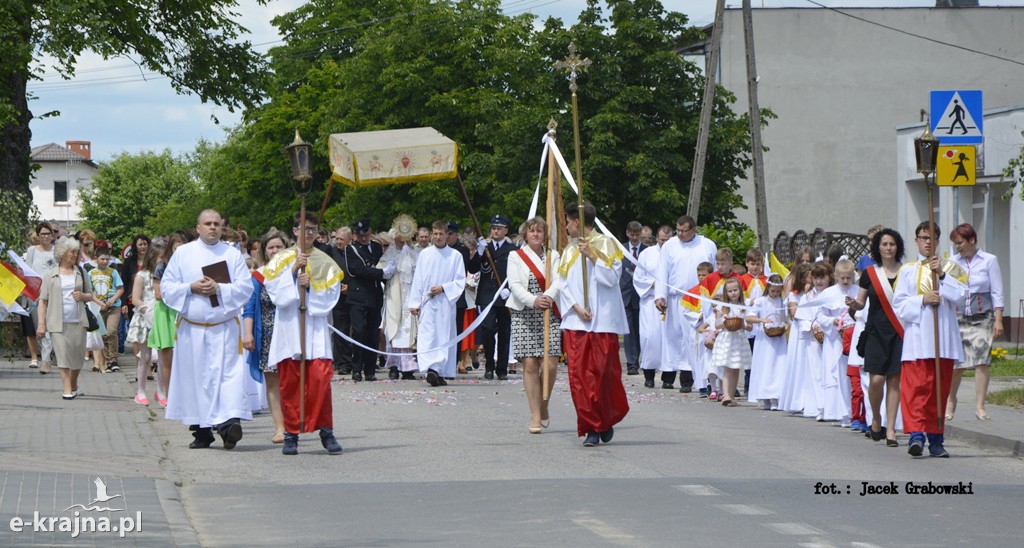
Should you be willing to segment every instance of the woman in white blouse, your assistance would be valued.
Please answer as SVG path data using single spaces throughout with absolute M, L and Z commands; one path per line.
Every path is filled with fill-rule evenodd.
M 525 222 L 526 245 L 509 255 L 507 272 L 510 295 L 505 305 L 511 310 L 512 324 L 512 352 L 514 357 L 524 364 L 524 387 L 531 413 L 530 432 L 537 434 L 549 425 L 548 402 L 542 398 L 542 367 L 548 371 L 546 388 L 549 392 L 554 383 L 558 360 L 562 352 L 560 323 L 555 302 L 558 291 L 557 275 L 558 253 L 545 247 L 549 228 L 542 217 L 534 217 Z M 551 309 L 549 326 L 547 333 L 548 341 L 547 356 L 544 351 L 544 314 Z
M 975 369 L 976 410 L 975 414 L 978 420 L 991 420 L 984 407 L 989 384 L 992 340 L 1003 335 L 1003 311 L 1004 305 L 1002 279 L 998 259 L 993 255 L 977 248 L 977 233 L 972 225 L 965 223 L 956 227 L 949 235 L 958 252 L 952 259 L 968 272 L 968 296 L 965 308 L 959 311 L 959 324 L 964 346 L 964 362 L 955 366 L 945 419 L 949 421 L 953 419 L 957 401 L 956 397 L 963 370 Z

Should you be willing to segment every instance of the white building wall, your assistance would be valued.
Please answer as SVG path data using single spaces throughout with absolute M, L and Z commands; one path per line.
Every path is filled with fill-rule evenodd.
M 60 221 L 72 226 L 81 220 L 80 210 L 81 206 L 80 196 L 81 190 L 91 185 L 96 168 L 82 162 L 38 161 L 39 169 L 34 172 L 30 186 L 34 202 L 40 213 L 40 219 L 47 220 Z M 67 181 L 68 187 L 68 201 L 61 203 L 55 202 L 55 181 Z
M 897 157 L 894 127 L 919 120 L 920 110 L 929 108 L 929 91 L 947 89 L 982 89 L 986 110 L 1024 103 L 1024 73 L 1018 65 L 916 38 L 856 20 L 827 9 L 753 9 L 754 37 L 759 80 L 759 103 L 779 116 L 764 130 L 766 187 L 770 232 L 823 229 L 861 233 L 874 224 L 896 225 L 902 208 L 892 193 Z M 892 27 L 1006 57 L 1020 58 L 1020 29 L 1024 28 L 1024 8 L 973 8 L 951 9 L 917 8 L 843 8 L 845 12 Z M 739 114 L 748 111 L 742 10 L 730 9 L 725 12 L 720 83 L 738 96 L 733 109 Z M 740 191 L 749 209 L 736 212 L 740 220 L 755 227 L 752 184 L 745 180 Z

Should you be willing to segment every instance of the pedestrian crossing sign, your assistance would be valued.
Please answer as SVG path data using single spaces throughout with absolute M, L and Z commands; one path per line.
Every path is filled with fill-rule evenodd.
M 939 145 L 938 156 L 936 164 L 936 185 L 941 186 L 974 186 L 976 182 L 976 147 L 972 145 L 957 145 L 947 146 Z
M 947 90 L 947 91 L 931 91 L 931 131 L 941 144 L 982 144 L 984 139 L 983 132 L 983 106 L 981 90 Z

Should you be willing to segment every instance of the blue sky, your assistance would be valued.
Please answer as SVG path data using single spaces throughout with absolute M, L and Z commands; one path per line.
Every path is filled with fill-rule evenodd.
M 241 115 L 210 104 L 203 104 L 196 96 L 176 95 L 165 78 L 150 74 L 143 80 L 139 69 L 127 58 L 104 60 L 90 53 L 81 57 L 75 78 L 65 81 L 49 69 L 41 82 L 31 82 L 28 89 L 37 97 L 29 106 L 36 116 L 51 111 L 60 111 L 61 116 L 32 120 L 33 146 L 54 142 L 61 144 L 69 140 L 92 141 L 93 160 L 103 161 L 123 151 L 134 152 L 169 148 L 176 153 L 190 152 L 201 137 L 214 142 L 223 140 L 225 128 L 238 122 Z M 252 0 L 240 0 L 241 23 L 252 32 L 251 41 L 261 53 L 272 47 L 279 37 L 269 20 L 302 4 L 303 0 L 270 0 L 263 7 Z M 543 18 L 551 15 L 571 24 L 586 4 L 585 0 L 503 0 L 502 5 L 508 14 L 531 12 Z M 685 13 L 692 24 L 703 25 L 712 23 L 716 0 L 662 0 L 665 9 Z M 816 0 L 830 6 L 935 6 L 935 0 L 904 0 L 892 1 L 854 0 L 838 1 Z M 807 0 L 752 0 L 753 7 L 816 7 Z M 981 1 L 982 5 L 1021 5 L 1024 1 Z M 726 6 L 740 7 L 740 0 L 727 0 Z M 212 120 L 211 115 L 219 119 L 219 125 Z

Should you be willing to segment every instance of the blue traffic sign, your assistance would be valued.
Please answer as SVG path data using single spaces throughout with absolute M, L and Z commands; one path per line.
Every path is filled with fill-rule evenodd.
M 946 90 L 942 91 L 932 91 L 930 95 L 931 117 L 931 131 L 941 144 L 983 144 L 984 139 L 983 126 L 984 120 L 982 94 L 982 90 Z

